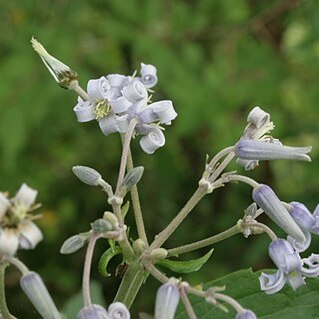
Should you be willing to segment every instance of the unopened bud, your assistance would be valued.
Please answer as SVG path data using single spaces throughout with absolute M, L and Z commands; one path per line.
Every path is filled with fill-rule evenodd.
M 75 235 L 67 239 L 63 244 L 60 250 L 60 253 L 63 254 L 70 254 L 77 251 L 85 245 L 88 241 L 90 236 L 90 232 L 86 232 L 88 233 L 84 233 L 76 235 Z
M 142 176 L 144 171 L 144 167 L 143 166 L 139 166 L 132 169 L 132 170 L 127 173 L 124 179 L 123 183 L 127 188 L 128 189 L 132 188 L 133 186 L 139 182 Z
M 22 289 L 38 312 L 43 318 L 50 319 L 61 319 L 61 316 L 58 311 L 44 283 L 41 277 L 35 272 L 29 272 L 21 277 L 20 281 L 20 285 Z
M 119 302 L 111 303 L 108 309 L 108 314 L 111 319 L 130 319 L 130 314 L 127 308 L 123 303 Z
M 82 308 L 78 314 L 77 315 L 76 319 L 110 319 L 106 310 L 101 306 L 96 304 L 92 304 L 91 306 Z
M 168 253 L 166 249 L 162 248 L 156 248 L 158 249 L 154 249 L 151 253 L 150 257 L 152 262 L 156 262 L 162 260 L 166 258 Z
M 100 218 L 100 219 L 95 220 L 91 225 L 92 230 L 97 233 L 105 233 L 109 231 L 113 230 L 113 228 L 112 224 L 108 221 L 104 219 Z
M 85 166 L 74 166 L 72 169 L 73 173 L 84 183 L 93 186 L 97 186 L 99 185 L 102 178 L 101 174 L 99 173 L 95 170 L 89 167 Z
M 103 219 L 104 219 L 110 222 L 113 226 L 113 228 L 117 228 L 119 225 L 118 218 L 111 212 L 106 211 L 105 213 L 104 211 Z
M 133 243 L 132 247 L 134 252 L 136 256 L 141 256 L 144 252 L 146 248 L 146 244 L 145 241 L 140 238 L 133 242 Z

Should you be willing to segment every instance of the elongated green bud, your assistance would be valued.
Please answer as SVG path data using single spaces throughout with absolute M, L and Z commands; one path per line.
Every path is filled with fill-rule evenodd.
M 85 166 L 74 166 L 72 169 L 73 173 L 84 183 L 93 186 L 99 186 L 100 183 L 102 179 L 102 175 L 95 170 L 89 167 Z

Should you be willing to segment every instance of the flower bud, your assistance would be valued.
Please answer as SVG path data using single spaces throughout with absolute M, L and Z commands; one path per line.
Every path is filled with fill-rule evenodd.
M 95 220 L 91 225 L 92 230 L 97 233 L 105 233 L 109 231 L 113 230 L 113 225 L 108 221 L 104 219 L 100 218 L 100 219 Z
M 123 303 L 119 302 L 111 303 L 108 309 L 108 314 L 110 318 L 111 319 L 130 319 L 130 314 L 127 308 Z
M 72 169 L 73 173 L 84 183 L 93 186 L 98 186 L 102 178 L 102 176 L 95 170 L 89 167 L 85 166 L 74 166 Z
M 180 299 L 180 295 L 179 290 L 177 286 L 178 281 L 172 277 L 168 282 L 164 284 L 158 289 L 156 297 L 155 310 L 155 319 L 173 319 Z
M 260 183 L 258 187 L 254 188 L 252 195 L 253 199 L 257 204 L 261 208 L 262 208 L 267 215 L 288 234 L 295 238 L 299 241 L 304 242 L 306 239 L 302 231 L 299 227 L 286 209 L 283 205 L 280 200 L 269 186 Z
M 126 189 L 130 189 L 139 182 L 142 177 L 144 171 L 144 167 L 143 166 L 139 166 L 132 169 L 132 170 L 127 173 L 123 181 L 123 184 L 128 188 Z
M 60 253 L 63 254 L 70 254 L 77 251 L 85 245 L 88 241 L 90 236 L 90 232 L 86 232 L 88 233 L 84 233 L 76 235 L 75 235 L 67 239 L 63 244 L 60 250 Z
M 110 222 L 113 226 L 113 228 L 117 228 L 119 225 L 118 218 L 111 212 L 106 211 L 105 213 L 104 211 L 103 219 L 104 219 Z
M 96 304 L 94 304 L 89 307 L 85 307 L 82 309 L 80 311 L 77 315 L 76 319 L 111 319 L 108 315 L 107 311 L 101 306 Z
M 158 249 L 154 249 L 151 253 L 151 255 L 150 257 L 152 262 L 156 262 L 160 260 L 162 260 L 166 258 L 168 254 L 167 250 L 163 248 L 156 248 Z
M 157 71 L 156 67 L 150 64 L 147 64 L 141 63 L 141 68 L 140 72 L 142 77 L 142 82 L 146 88 L 150 88 L 156 85 L 156 84 L 158 80 L 157 75 Z
M 146 248 L 146 244 L 145 241 L 140 238 L 136 240 L 133 243 L 132 247 L 134 252 L 136 256 L 141 256 L 144 252 Z
M 61 316 L 58 311 L 47 289 L 40 276 L 35 272 L 31 271 L 22 276 L 20 280 L 20 285 L 22 289 L 38 312 L 43 318 L 48 319 L 61 319 Z
M 257 319 L 257 316 L 250 310 L 244 310 L 244 311 L 237 314 L 235 318 L 236 319 Z

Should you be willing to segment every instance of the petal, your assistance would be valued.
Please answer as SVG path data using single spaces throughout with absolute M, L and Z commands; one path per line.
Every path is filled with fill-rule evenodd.
M 302 252 L 306 250 L 310 245 L 311 241 L 311 236 L 310 232 L 305 231 L 302 233 L 304 233 L 306 240 L 305 242 L 301 242 L 297 240 L 293 237 L 289 235 L 288 237 L 287 235 L 287 240 L 291 243 L 294 249 L 298 252 Z
M 16 230 L 7 228 L 0 230 L 0 255 L 11 255 L 11 256 L 15 255 L 18 248 L 19 243 L 18 236 L 16 232 Z
M 107 312 L 102 306 L 95 304 L 91 305 L 91 307 L 83 307 L 77 315 L 76 319 L 110 319 L 110 318 L 107 313 Z
M 130 314 L 127 308 L 123 303 L 119 302 L 115 302 L 110 305 L 108 309 L 108 314 L 110 318 L 111 319 L 130 319 Z
M 115 99 L 111 99 L 109 100 L 109 104 L 110 104 L 114 113 L 121 113 L 126 111 L 132 104 L 128 99 L 123 96 L 121 96 Z
M 110 97 L 111 91 L 111 87 L 107 79 L 103 76 L 101 78 L 97 79 L 90 80 L 87 85 L 87 92 L 90 100 L 93 101 L 104 99 L 108 99 Z
M 125 133 L 127 131 L 129 124 L 129 118 L 127 114 L 124 115 L 117 118 L 115 124 L 118 131 L 118 132 L 123 133 Z
M 5 195 L 4 195 L 5 194 L 0 192 L 0 220 L 10 206 L 11 204 L 9 200 Z
M 141 82 L 135 81 L 130 84 L 122 89 L 123 96 L 127 98 L 130 101 L 134 103 L 140 100 L 147 100 L 148 93 L 145 87 Z
M 301 286 L 306 284 L 300 272 L 298 271 L 293 271 L 288 274 L 287 279 L 288 283 L 289 283 L 293 290 L 295 290 Z
M 285 284 L 286 280 L 286 277 L 282 270 L 278 270 L 276 273 L 272 274 L 268 274 L 262 273 L 259 279 L 261 290 L 265 292 L 267 294 L 273 294 L 281 290 Z
M 150 64 L 147 64 L 141 63 L 141 68 L 140 72 L 142 77 L 141 79 L 146 88 L 150 88 L 156 85 L 158 80 L 157 75 L 157 71 L 156 67 Z
M 113 87 L 122 87 L 127 84 L 127 77 L 123 75 L 117 74 L 110 74 L 106 76 L 106 77 L 109 82 L 109 84 Z
M 159 148 L 165 145 L 165 137 L 161 130 L 157 128 L 155 128 L 147 135 L 142 137 L 140 141 L 140 145 L 143 150 L 148 154 L 152 154 Z
M 252 109 L 247 118 L 247 122 L 249 122 L 256 126 L 256 128 L 260 128 L 265 125 L 265 124 L 270 122 L 270 115 L 261 109 L 261 108 L 257 106 Z
M 305 265 L 308 267 L 302 267 L 300 271 L 300 273 L 307 277 L 315 277 L 319 276 L 319 255 L 317 254 L 312 254 L 310 257 L 302 259 L 303 265 Z
M 74 113 L 75 112 L 77 119 L 78 122 L 87 122 L 92 120 L 96 118 L 96 114 L 94 113 L 94 109 L 95 107 L 93 103 L 89 101 L 83 101 L 79 96 L 78 100 L 78 104 L 73 108 Z
M 259 161 L 257 160 L 247 160 L 239 158 L 237 158 L 236 163 L 241 166 L 244 167 L 245 170 L 248 171 L 255 169 L 258 165 L 259 167 Z
M 297 202 L 291 202 L 290 205 L 291 209 L 288 210 L 290 214 L 298 225 L 304 230 L 310 230 L 313 226 L 315 223 L 315 219 L 313 216 L 304 204 Z
M 34 204 L 38 191 L 34 189 L 29 187 L 27 184 L 23 183 L 18 191 L 15 196 L 13 200 L 18 203 L 23 204 L 27 207 L 31 207 Z
M 22 249 L 34 249 L 39 242 L 43 239 L 43 235 L 40 229 L 32 221 L 26 220 L 22 222 L 21 222 L 19 226 L 19 244 Z
M 149 105 L 149 107 L 153 109 L 153 111 L 157 117 L 160 122 L 166 124 L 170 124 L 170 122 L 176 118 L 177 114 L 174 109 L 172 102 L 173 101 L 168 100 L 164 100 L 162 101 L 156 102 Z
M 117 116 L 106 116 L 98 121 L 99 123 L 99 125 L 104 135 L 109 135 L 115 132 L 117 132 L 116 122 Z
M 269 186 L 263 184 L 259 184 L 259 186 L 255 187 L 252 194 L 253 200 L 257 203 L 260 208 L 262 208 L 267 215 L 288 234 L 301 241 L 306 241 L 303 233 L 299 226 L 296 223 L 275 193 Z
M 253 312 L 250 310 L 245 310 L 242 312 L 237 314 L 235 318 L 236 319 L 257 319 L 257 317 L 254 312 Z

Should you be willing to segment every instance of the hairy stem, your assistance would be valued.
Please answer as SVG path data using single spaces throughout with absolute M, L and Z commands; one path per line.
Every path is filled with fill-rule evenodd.
M 89 97 L 86 91 L 77 83 L 78 84 L 74 86 L 73 90 L 85 101 L 89 100 Z
M 92 305 L 92 303 L 90 293 L 90 276 L 92 260 L 94 248 L 97 240 L 97 239 L 101 236 L 93 233 L 90 238 L 89 241 L 86 252 L 84 266 L 82 282 L 82 289 L 84 304 L 85 307 L 88 307 Z
M 242 232 L 241 225 L 237 224 L 232 227 L 218 234 L 199 241 L 189 244 L 174 248 L 168 250 L 168 256 L 175 256 L 180 254 L 185 253 L 205 247 L 221 241 L 231 237 Z
M 129 265 L 125 273 L 116 295 L 114 301 L 115 302 L 121 302 L 125 304 L 129 309 L 136 298 L 136 296 L 147 276 L 147 273 L 143 267 L 139 262 L 140 261 L 135 261 Z
M 169 279 L 169 278 L 156 268 L 153 264 L 149 262 L 145 262 L 144 264 L 145 268 L 149 271 L 150 274 L 160 282 L 162 283 L 166 283 Z
M 204 196 L 206 194 L 206 190 L 200 187 L 199 187 L 192 196 L 186 204 L 182 209 L 169 224 L 165 229 L 156 236 L 154 241 L 153 242 L 150 247 L 150 249 L 153 249 L 161 247 L 162 245 L 182 222 L 188 215 L 197 204 Z
M 134 185 L 130 190 L 132 202 L 133 210 L 139 238 L 143 239 L 148 246 L 148 241 L 145 228 L 144 223 L 141 207 L 140 203 L 138 190 L 137 185 Z M 133 161 L 130 149 L 128 153 L 127 166 L 127 170 L 129 171 L 133 169 L 134 168 Z
M 138 121 L 137 119 L 133 118 L 130 122 L 127 130 L 125 134 L 122 152 L 120 167 L 117 184 L 116 190 L 115 194 L 118 195 L 124 179 L 126 166 L 127 162 L 128 154 L 130 150 L 130 144 L 132 136 L 134 132 L 135 126 L 137 125 Z
M 10 312 L 8 308 L 6 303 L 5 292 L 5 270 L 8 265 L 6 262 L 1 262 L 0 265 L 0 310 L 1 318 L 12 319 L 16 319 Z
M 189 318 L 190 319 L 197 319 L 197 317 L 192 306 L 188 297 L 186 291 L 184 287 L 183 286 L 180 290 L 180 293 L 181 299 L 184 305 L 186 311 Z
M 17 258 L 10 256 L 5 256 L 1 259 L 8 262 L 14 266 L 24 275 L 29 272 L 29 270 L 26 265 Z

